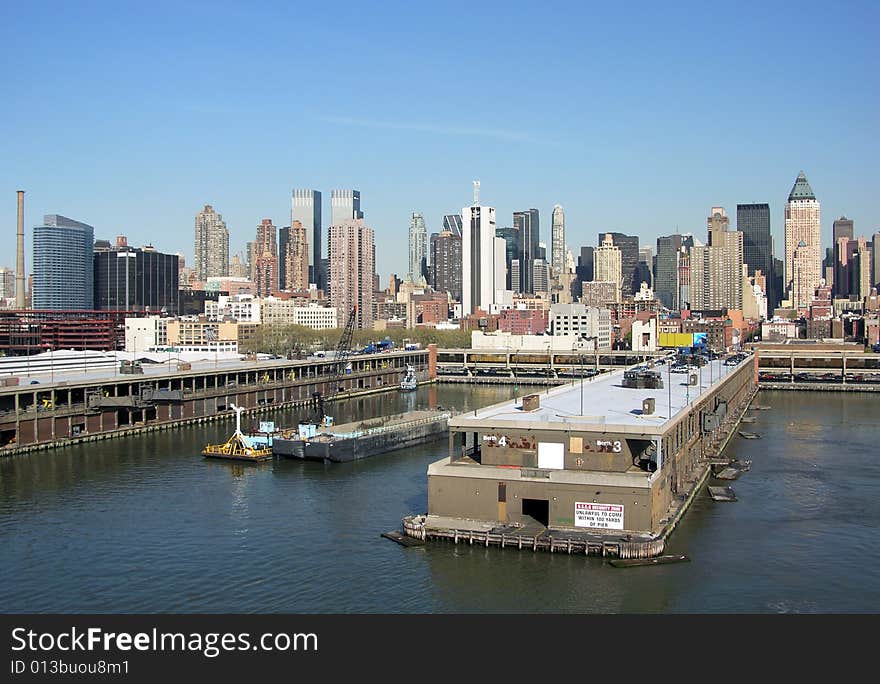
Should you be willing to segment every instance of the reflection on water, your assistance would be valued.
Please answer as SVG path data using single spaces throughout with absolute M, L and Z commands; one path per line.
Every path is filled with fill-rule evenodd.
M 760 395 L 773 410 L 757 412 L 753 428 L 763 439 L 732 441 L 732 455 L 753 460 L 752 470 L 733 484 L 739 502 L 720 505 L 701 495 L 672 538 L 668 552 L 690 554 L 692 563 L 616 570 L 597 558 L 443 543 L 408 550 L 378 537 L 380 533 L 398 527 L 402 515 L 427 510 L 426 465 L 445 454 L 446 440 L 346 465 L 278 460 L 260 465 L 205 461 L 198 455 L 204 442 L 225 440 L 233 422 L 183 427 L 164 432 L 6 458 L 0 462 L 0 606 L 6 612 L 541 612 L 794 612 L 873 611 L 880 609 L 880 560 L 874 540 L 880 512 L 876 489 L 880 481 L 880 466 L 874 456 L 880 433 L 876 420 L 876 398 L 866 395 L 779 392 Z M 514 395 L 511 387 L 432 386 L 410 393 L 395 392 L 352 400 L 327 410 L 340 422 L 433 407 L 470 410 Z M 271 418 L 290 426 L 300 417 L 289 409 Z

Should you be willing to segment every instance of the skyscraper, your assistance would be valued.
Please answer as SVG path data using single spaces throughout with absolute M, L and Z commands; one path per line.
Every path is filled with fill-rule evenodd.
M 34 227 L 33 246 L 33 286 L 32 309 L 93 309 L 93 289 L 94 267 L 93 263 L 94 245 L 94 230 L 92 226 L 58 215 L 44 215 L 44 225 Z
M 413 212 L 411 216 L 411 221 L 409 229 L 409 275 L 412 280 L 416 280 L 426 275 L 427 239 L 427 232 L 423 215 L 420 213 Z
M 532 277 L 534 293 L 550 293 L 550 268 L 544 258 L 536 258 L 533 262 L 533 270 Z
M 513 274 L 513 261 L 517 260 L 517 275 L 519 270 L 520 238 L 519 230 L 512 227 L 503 227 L 495 229 L 496 236 L 505 240 L 505 264 L 507 269 L 505 287 L 509 290 L 520 291 L 518 274 L 514 285 Z
M 639 247 L 639 257 L 637 269 L 637 274 L 640 287 L 642 282 L 646 283 L 649 288 L 653 288 L 654 278 L 653 268 L 654 262 L 652 246 Z
M 691 250 L 690 267 L 691 289 L 691 308 L 697 310 L 714 310 L 729 309 L 742 310 L 743 304 L 742 282 L 743 264 L 743 233 L 729 230 L 729 220 L 724 209 L 720 207 L 713 207 L 707 221 L 709 244 L 705 246 L 694 246 Z
M 339 225 L 330 225 L 329 230 L 328 248 L 329 266 L 329 298 L 331 305 L 337 308 L 340 321 L 347 320 L 352 308 L 357 306 L 357 327 L 363 329 L 371 329 L 373 324 L 373 301 L 375 262 L 374 231 L 365 225 L 363 219 L 348 218 Z
M 447 229 L 431 236 L 431 259 L 432 287 L 439 292 L 448 291 L 456 301 L 461 301 L 462 291 L 462 238 Z
M 204 281 L 211 277 L 229 275 L 229 233 L 221 214 L 214 212 L 212 205 L 205 205 L 203 210 L 196 215 L 195 220 L 194 266 L 197 280 Z
M 540 238 L 539 213 L 537 209 L 532 208 L 527 210 L 513 213 L 513 228 L 519 231 L 520 247 L 519 259 L 521 279 L 519 291 L 523 293 L 534 293 L 533 268 L 533 262 L 537 258 Z
M 15 274 L 14 270 L 6 267 L 0 267 L 0 300 L 5 299 L 10 299 L 15 297 Z
M 278 289 L 278 260 L 276 228 L 270 219 L 263 219 L 257 229 L 254 251 L 255 261 L 255 267 L 254 271 L 257 296 L 264 297 L 274 294 Z
M 361 209 L 361 199 L 359 190 L 347 189 L 337 189 L 331 191 L 331 221 L 332 225 L 342 225 L 343 222 L 352 219 L 361 219 L 365 217 Z
M 577 279 L 580 283 L 594 281 L 594 248 L 591 246 L 582 246 L 578 258 L 578 264 L 576 269 Z
M 552 215 L 551 238 L 551 258 L 552 276 L 558 278 L 565 270 L 565 219 L 563 207 L 557 204 L 553 209 Z
M 859 237 L 857 241 L 856 260 L 856 264 L 853 275 L 852 291 L 858 295 L 859 300 L 863 301 L 869 295 L 872 285 L 872 244 L 863 237 Z
M 494 208 L 481 206 L 479 198 L 479 181 L 474 181 L 474 204 L 462 209 L 463 227 L 462 252 L 462 310 L 465 315 L 473 313 L 479 308 L 487 312 L 491 310 L 495 294 L 495 237 L 496 225 Z
M 621 258 L 621 282 L 622 294 L 626 296 L 634 294 L 639 291 L 640 281 L 638 265 L 639 257 L 639 237 L 631 236 L 616 232 L 604 232 L 599 234 L 598 239 L 600 244 L 605 236 L 610 236 L 614 246 L 619 247 Z
M 327 291 L 326 274 L 322 267 L 322 246 L 323 242 L 322 227 L 322 197 L 321 192 L 310 189 L 293 189 L 291 200 L 291 225 L 297 220 L 303 226 L 308 243 L 311 248 L 309 252 L 309 282 L 314 283 L 320 289 Z
M 284 288 L 291 290 L 307 290 L 309 286 L 309 262 L 310 254 L 307 230 L 299 220 L 295 220 L 290 227 L 286 249 L 280 260 L 285 263 L 285 275 Z
M 837 244 L 838 238 L 845 237 L 849 239 L 854 239 L 854 221 L 844 216 L 842 216 L 833 222 L 833 244 Z
M 462 216 L 459 214 L 453 214 L 451 215 L 444 215 L 443 220 L 443 230 L 448 231 L 457 236 L 462 238 Z
M 287 289 L 287 256 L 289 247 L 290 233 L 290 226 L 287 226 L 278 228 L 278 277 L 279 289 Z M 308 271 L 308 254 L 306 266 Z
M 857 241 L 844 235 L 839 237 L 834 246 L 834 252 L 836 256 L 834 264 L 833 289 L 834 296 L 843 298 L 855 293 L 852 286 L 856 255 L 858 247 Z
M 841 252 L 841 244 L 846 250 L 846 242 L 842 243 L 839 241 L 843 238 L 848 241 L 854 239 L 854 221 L 843 216 L 833 222 L 832 265 L 834 270 L 833 287 L 834 296 L 847 296 L 850 290 L 849 275 L 847 268 L 847 254 Z
M 777 295 L 773 290 L 773 264 L 770 211 L 768 203 L 755 203 L 751 204 L 737 204 L 736 228 L 743 234 L 743 260 L 748 266 L 748 276 L 754 276 L 756 270 L 760 270 L 764 274 L 766 281 L 768 309 L 772 310 L 778 304 Z
M 620 248 L 614 244 L 612 234 L 606 233 L 602 239 L 599 247 L 594 250 L 594 280 L 602 282 L 615 282 L 619 291 L 626 292 L 626 289 L 622 285 L 622 260 Z
M 794 308 L 806 309 L 809 305 L 811 297 L 822 277 L 821 260 L 821 220 L 820 205 L 802 170 L 798 176 L 788 198 L 785 209 L 785 285 Z
M 163 310 L 172 315 L 179 313 L 179 259 L 177 255 L 161 253 L 148 244 L 141 249 L 128 246 L 126 241 L 118 238 L 115 247 L 105 240 L 97 241 L 94 246 L 94 309 L 100 310 L 151 311 L 158 312 Z
M 880 231 L 878 231 L 873 235 L 872 242 L 872 253 L 873 257 L 872 278 L 872 285 L 880 290 Z
M 679 233 L 668 236 L 657 237 L 657 255 L 654 290 L 656 296 L 665 308 L 672 310 L 679 310 L 678 297 L 679 293 L 678 282 L 678 261 L 682 243 L 682 237 Z

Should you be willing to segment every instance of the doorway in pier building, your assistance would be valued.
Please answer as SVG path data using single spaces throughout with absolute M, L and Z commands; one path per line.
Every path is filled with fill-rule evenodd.
M 549 525 L 549 500 L 539 499 L 530 499 L 524 498 L 522 501 L 522 514 L 525 516 L 530 516 L 538 522 L 546 527 Z

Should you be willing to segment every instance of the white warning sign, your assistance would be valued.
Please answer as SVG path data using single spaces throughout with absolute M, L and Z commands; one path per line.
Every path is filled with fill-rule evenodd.
M 624 505 L 593 503 L 575 502 L 575 526 L 608 529 L 624 529 Z

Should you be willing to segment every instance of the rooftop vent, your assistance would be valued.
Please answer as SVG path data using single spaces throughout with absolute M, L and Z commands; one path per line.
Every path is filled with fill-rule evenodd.
M 534 411 L 540 408 L 540 394 L 531 394 L 523 397 L 522 404 L 522 411 Z
M 643 400 L 642 405 L 642 415 L 653 415 L 655 411 L 655 398 L 651 397 Z

